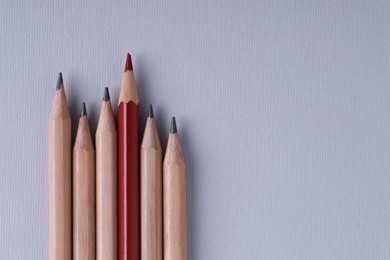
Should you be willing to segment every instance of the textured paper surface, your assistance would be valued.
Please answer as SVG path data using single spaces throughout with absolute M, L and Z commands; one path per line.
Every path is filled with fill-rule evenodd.
M 153 103 L 162 145 L 165 150 L 171 115 L 176 116 L 188 170 L 188 259 L 206 260 L 225 259 L 390 259 L 390 29 L 390 3 L 385 1 L 274 1 L 138 1 L 45 1 L 1 1 L 0 6 L 0 180 L 0 259 L 48 259 L 48 221 L 47 128 L 58 72 L 62 71 L 71 112 L 74 135 L 82 101 L 86 102 L 91 128 L 95 132 L 104 87 L 109 86 L 113 104 L 117 104 L 121 80 L 127 51 L 131 51 L 141 102 L 141 125 L 143 129 L 149 103 Z

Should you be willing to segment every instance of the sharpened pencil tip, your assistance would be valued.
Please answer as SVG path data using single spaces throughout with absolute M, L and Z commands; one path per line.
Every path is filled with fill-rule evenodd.
M 80 112 L 80 117 L 86 116 L 87 114 L 87 112 L 85 102 L 83 102 L 82 105 L 81 114 Z
M 59 72 L 58 80 L 57 81 L 56 90 L 59 90 L 63 84 L 63 81 L 62 72 Z
M 175 117 L 172 117 L 171 125 L 170 129 L 170 133 L 173 134 L 177 133 L 177 129 Z
M 103 99 L 103 101 L 109 101 L 110 100 L 110 96 L 108 87 L 105 87 Z
M 128 52 L 127 56 L 125 68 L 124 72 L 129 71 L 129 70 L 132 71 L 133 69 L 132 61 L 131 56 Z
M 153 107 L 152 109 L 152 104 L 150 104 L 148 113 L 148 117 L 153 118 L 154 118 Z

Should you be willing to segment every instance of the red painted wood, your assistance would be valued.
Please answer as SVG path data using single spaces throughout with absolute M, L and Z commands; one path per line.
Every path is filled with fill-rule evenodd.
M 140 260 L 140 207 L 139 164 L 139 106 L 131 101 L 128 103 L 120 103 L 118 107 L 118 260 Z

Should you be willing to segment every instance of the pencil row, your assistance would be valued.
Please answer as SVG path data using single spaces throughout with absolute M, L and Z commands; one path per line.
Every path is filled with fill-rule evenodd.
M 83 103 L 79 120 L 75 143 L 71 151 L 71 120 L 61 72 L 57 81 L 56 92 L 49 122 L 49 173 L 50 195 L 49 237 L 50 259 L 60 260 L 65 259 L 97 259 L 101 260 L 120 259 L 141 259 L 145 260 L 170 259 L 186 260 L 186 169 L 174 116 L 172 120 L 164 161 L 162 159 L 162 150 L 153 112 L 152 106 L 150 106 L 141 144 L 139 146 L 139 103 L 131 59 L 128 53 L 118 105 L 118 126 L 116 127 L 108 88 L 105 88 L 95 140 L 96 152 L 92 141 L 85 104 Z

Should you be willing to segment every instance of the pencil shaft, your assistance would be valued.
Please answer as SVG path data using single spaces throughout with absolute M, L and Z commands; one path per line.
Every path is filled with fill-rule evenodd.
M 73 260 L 86 260 L 95 259 L 96 245 L 95 236 L 96 232 L 95 219 L 95 154 L 92 143 L 91 136 L 88 124 L 88 120 L 86 116 L 82 116 L 79 122 L 79 126 L 73 151 Z
M 49 256 L 51 260 L 70 260 L 72 255 L 71 226 L 71 146 L 71 121 L 65 95 L 64 88 L 62 87 L 56 91 L 56 95 L 49 123 L 48 135 L 49 151 L 48 150 L 49 160 L 49 212 Z
M 186 192 L 185 188 L 186 182 L 185 172 L 182 167 L 175 165 L 168 166 L 164 164 L 164 180 L 163 184 L 164 212 L 164 259 L 169 260 L 186 260 Z
M 96 234 L 97 260 L 113 260 L 117 259 L 117 134 L 110 101 L 102 103 L 100 118 L 96 134 Z
M 162 155 L 161 146 L 155 125 L 154 119 L 148 117 L 145 129 L 140 155 L 141 189 L 141 259 L 146 260 L 162 260 Z
M 163 197 L 164 237 L 164 260 L 186 260 L 186 170 L 183 157 L 180 146 L 179 140 L 177 134 L 170 134 L 167 146 L 166 154 L 163 165 Z
M 139 106 L 130 101 L 129 103 L 121 103 L 118 108 L 118 251 L 120 260 L 135 259 L 140 259 L 139 249 L 140 245 L 139 238 L 140 230 L 139 223 L 140 219 L 139 194 L 139 121 L 138 115 L 139 113 Z

